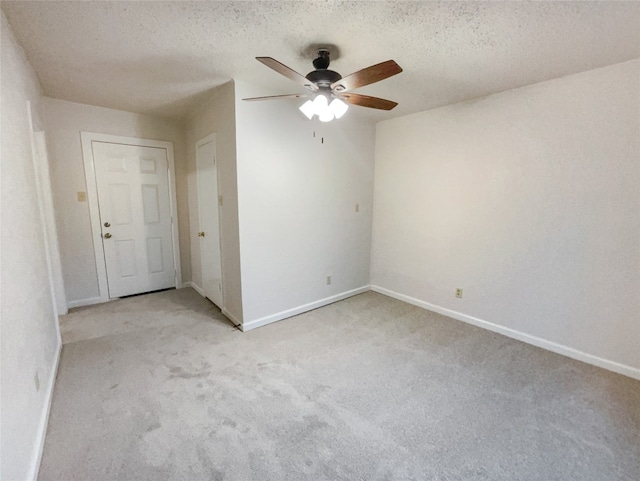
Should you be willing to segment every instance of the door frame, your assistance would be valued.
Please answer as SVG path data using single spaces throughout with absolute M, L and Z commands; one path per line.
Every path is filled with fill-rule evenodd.
M 45 131 L 37 129 L 33 119 L 32 104 L 28 99 L 26 103 L 30 137 L 32 160 L 34 168 L 36 190 L 39 207 L 40 223 L 43 229 L 43 237 L 50 289 L 52 298 L 52 303 L 58 340 L 61 341 L 58 317 L 68 313 L 68 308 L 65 291 L 55 217 L 49 162 Z
M 215 132 L 214 132 L 195 142 L 196 178 L 196 191 L 198 210 L 198 228 L 196 232 L 201 229 L 202 219 L 200 200 L 201 196 L 199 185 L 198 154 L 198 149 L 202 146 L 210 142 L 214 142 L 215 150 L 215 166 L 217 173 L 217 190 L 218 198 L 216 204 L 218 211 L 218 231 L 220 251 L 220 259 L 222 294 L 222 306 L 219 306 L 223 312 L 225 308 L 225 293 L 224 270 L 224 266 L 222 221 L 222 216 L 221 201 L 222 195 L 220 189 L 220 173 L 218 167 L 217 141 Z M 202 287 L 198 286 L 192 281 L 192 285 L 199 294 L 206 298 L 204 290 L 204 281 L 202 265 L 203 261 L 202 248 L 199 249 L 201 272 L 201 279 Z
M 100 221 L 98 196 L 92 142 L 94 141 L 143 147 L 152 147 L 165 149 L 167 153 L 169 197 L 171 214 L 172 238 L 176 288 L 182 288 L 182 281 L 178 227 L 177 205 L 175 179 L 175 169 L 173 143 L 172 142 L 81 131 L 81 139 L 87 195 L 97 276 L 99 291 L 99 297 L 92 299 L 92 303 L 109 302 L 108 284 L 101 225 Z

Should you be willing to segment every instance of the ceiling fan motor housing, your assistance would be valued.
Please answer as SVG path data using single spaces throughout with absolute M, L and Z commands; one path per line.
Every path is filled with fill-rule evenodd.
M 307 79 L 315 84 L 319 87 L 328 87 L 335 82 L 343 78 L 339 73 L 334 71 L 326 69 L 321 69 L 319 70 L 315 70 L 306 75 Z
M 328 87 L 335 82 L 341 79 L 343 77 L 338 73 L 328 69 L 330 62 L 330 51 L 327 49 L 319 49 L 317 52 L 317 58 L 313 60 L 313 65 L 316 70 L 313 71 L 306 75 L 306 78 L 321 88 Z

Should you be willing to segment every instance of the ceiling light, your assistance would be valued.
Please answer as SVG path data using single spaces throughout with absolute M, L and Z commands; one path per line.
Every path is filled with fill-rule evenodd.
M 322 94 L 319 94 L 314 98 L 313 103 L 315 110 L 315 112 L 318 116 L 328 108 L 328 101 L 326 96 Z
M 312 101 L 313 100 L 307 100 L 304 104 L 299 107 L 299 109 L 310 121 L 315 113 L 315 111 L 314 105 Z
M 317 115 L 320 121 L 327 122 L 342 117 L 349 107 L 345 102 L 338 98 L 334 98 L 329 104 L 329 96 L 324 93 L 317 93 L 313 99 L 308 100 L 301 105 L 299 109 L 308 119 L 312 119 L 314 115 Z
M 319 120 L 322 122 L 328 122 L 334 119 L 334 115 L 331 111 L 331 110 L 327 108 L 326 110 L 322 112 L 319 116 Z
M 330 104 L 329 107 L 331 111 L 335 117 L 337 119 L 341 118 L 346 112 L 348 110 L 348 106 L 345 102 L 338 98 L 334 98 Z
M 346 103 L 382 110 L 391 110 L 398 104 L 393 101 L 351 93 L 352 89 L 365 86 L 401 73 L 402 69 L 395 61 L 390 60 L 376 64 L 343 77 L 339 73 L 329 69 L 330 63 L 330 48 L 326 47 L 317 48 L 317 58 L 313 60 L 314 70 L 304 76 L 271 57 L 255 57 L 258 61 L 280 74 L 306 87 L 311 97 L 311 102 L 307 102 L 299 108 L 307 118 L 312 119 L 315 114 L 324 121 L 328 121 L 342 117 L 348 108 L 345 104 L 344 98 L 348 99 Z M 243 99 L 248 101 L 299 98 L 300 94 L 286 94 Z M 324 111 L 326 106 L 330 106 L 331 116 Z M 310 105 L 314 102 L 318 102 L 312 109 Z M 350 93 L 343 96 L 346 91 Z M 318 100 L 321 96 L 326 98 Z

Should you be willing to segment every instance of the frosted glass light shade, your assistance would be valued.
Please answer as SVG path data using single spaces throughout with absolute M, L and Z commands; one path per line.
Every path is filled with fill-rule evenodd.
M 310 100 L 308 100 L 298 108 L 310 121 L 315 113 L 315 110 L 314 103 Z
M 328 102 L 327 98 L 323 95 L 317 95 L 313 101 L 313 103 L 315 110 L 315 114 L 320 115 L 328 106 Z
M 308 100 L 298 108 L 310 121 L 316 114 L 321 122 L 327 122 L 342 117 L 349 107 L 342 99 L 334 98 L 329 104 L 329 95 L 322 93 L 318 93 L 312 100 Z
M 331 110 L 328 107 L 326 110 L 319 115 L 319 120 L 322 122 L 328 122 L 334 119 L 334 115 Z
M 345 114 L 348 109 L 348 105 L 340 99 L 336 98 L 330 103 L 329 107 L 336 119 L 340 118 Z

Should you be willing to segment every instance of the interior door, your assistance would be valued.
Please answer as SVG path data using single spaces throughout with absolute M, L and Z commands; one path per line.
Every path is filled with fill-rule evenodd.
M 92 146 L 94 160 L 100 217 L 108 283 L 109 297 L 113 298 L 174 287 L 176 283 L 173 257 L 172 222 L 170 205 L 167 152 L 162 148 L 158 148 L 93 141 Z
M 211 136 L 198 143 L 196 149 L 198 195 L 200 230 L 199 234 L 201 251 L 202 273 L 202 288 L 206 297 L 215 303 L 218 307 L 223 308 L 223 297 L 220 232 L 219 222 L 218 179 L 215 139 Z

